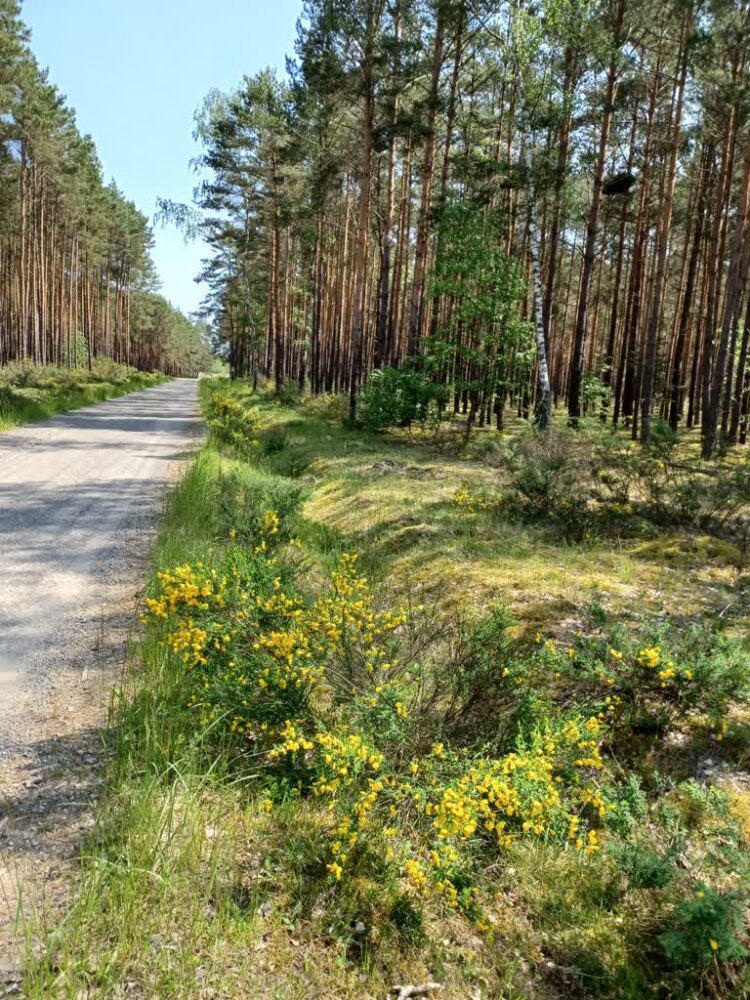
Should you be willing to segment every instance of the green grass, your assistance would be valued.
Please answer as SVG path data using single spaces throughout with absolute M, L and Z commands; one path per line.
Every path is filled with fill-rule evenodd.
M 527 629 L 553 629 L 588 603 L 597 601 L 618 616 L 660 614 L 673 608 L 681 614 L 698 614 L 724 608 L 736 595 L 738 553 L 735 546 L 679 530 L 662 529 L 650 536 L 593 538 L 584 544 L 569 544 L 544 525 L 523 525 L 487 514 L 467 519 L 456 508 L 452 499 L 464 483 L 474 491 L 499 491 L 503 486 L 503 475 L 494 465 L 476 459 L 498 436 L 490 430 L 476 432 L 471 449 L 437 448 L 401 432 L 379 435 L 353 431 L 328 418 L 320 404 L 310 403 L 296 409 L 281 407 L 267 396 L 256 403 L 266 430 L 285 445 L 265 455 L 263 463 L 269 470 L 312 486 L 304 511 L 313 544 L 317 537 L 323 550 L 359 552 L 370 574 L 389 581 L 389 586 L 400 599 L 415 594 L 444 606 L 468 601 L 480 610 L 502 602 Z
M 128 367 L 105 361 L 97 361 L 90 372 L 87 368 L 64 369 L 51 366 L 13 365 L 0 369 L 0 432 L 46 419 L 63 412 L 115 398 L 162 383 L 167 378 L 159 373 L 140 372 Z
M 115 698 L 110 736 L 113 756 L 95 832 L 82 849 L 81 886 L 76 904 L 56 927 L 28 927 L 29 936 L 46 957 L 31 964 L 24 988 L 27 998 L 113 996 L 130 977 L 146 997 L 202 997 L 203 982 L 227 996 L 301 997 L 306 983 L 315 984 L 316 996 L 382 996 L 391 984 L 378 974 L 363 993 L 360 970 L 346 961 L 346 946 L 322 950 L 308 932 L 297 942 L 283 904 L 294 898 L 299 886 L 293 870 L 274 880 L 273 865 L 267 872 L 274 909 L 266 914 L 266 895 L 245 888 L 248 872 L 265 866 L 273 854 L 290 859 L 300 872 L 306 865 L 305 854 L 318 855 L 327 843 L 318 818 L 293 803 L 268 817 L 247 793 L 253 777 L 230 774 L 225 757 L 209 757 L 185 707 L 181 686 L 183 666 L 166 654 L 157 635 L 149 631 L 134 651 L 127 678 Z M 154 553 L 154 571 L 201 559 L 208 564 L 225 544 L 219 489 L 223 476 L 236 475 L 249 490 L 271 478 L 267 472 L 223 456 L 208 444 L 171 498 Z
M 450 998 L 501 997 L 511 1000 L 682 998 L 747 997 L 750 984 L 741 963 L 722 966 L 711 958 L 667 961 L 660 937 L 675 926 L 685 947 L 707 950 L 702 914 L 683 926 L 680 908 L 705 881 L 721 892 L 734 892 L 749 870 L 747 786 L 727 775 L 716 790 L 687 779 L 702 756 L 719 753 L 741 769 L 750 759 L 742 706 L 735 706 L 738 737 L 718 748 L 699 719 L 644 762 L 623 814 L 623 829 L 602 852 L 589 858 L 545 839 L 518 842 L 482 873 L 497 929 L 493 936 L 478 935 L 471 922 L 427 899 L 416 912 L 407 894 L 402 907 L 390 875 L 364 869 L 334 892 L 324 870 L 330 846 L 330 820 L 324 806 L 305 798 L 284 798 L 269 815 L 263 808 L 258 767 L 250 755 L 239 764 L 186 707 L 183 664 L 164 648 L 161 631 L 148 624 L 132 655 L 125 682 L 115 698 L 110 736 L 113 757 L 95 831 L 83 847 L 79 899 L 58 926 L 31 929 L 38 942 L 25 985 L 26 997 L 143 997 L 383 998 L 395 983 L 439 980 Z M 299 548 L 281 557 L 292 561 L 307 593 L 315 594 L 343 553 L 356 551 L 384 606 L 425 604 L 434 621 L 481 615 L 502 603 L 517 620 L 513 635 L 575 636 L 593 602 L 632 629 L 653 619 L 705 619 L 736 604 L 743 583 L 734 546 L 685 531 L 655 532 L 653 537 L 601 537 L 582 544 L 561 543 L 544 524 L 523 525 L 487 512 L 468 518 L 452 499 L 464 484 L 477 491 L 502 488 L 499 470 L 477 459 L 495 437 L 480 433 L 469 452 L 398 433 L 376 436 L 343 427 L 320 401 L 287 407 L 235 385 L 227 390 L 250 407 L 261 426 L 250 459 L 228 454 L 210 440 L 170 499 L 153 558 L 153 573 L 185 563 L 220 565 L 230 544 L 241 547 L 251 512 L 258 505 L 301 507 L 292 517 Z M 364 948 L 350 928 L 365 910 L 372 939 Z

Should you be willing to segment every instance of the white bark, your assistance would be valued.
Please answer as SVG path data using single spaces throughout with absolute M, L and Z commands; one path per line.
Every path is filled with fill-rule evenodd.
M 529 238 L 533 288 L 535 336 L 536 340 L 539 390 L 541 395 L 537 411 L 538 428 L 545 433 L 551 428 L 552 406 L 552 394 L 548 366 L 544 323 L 540 257 L 540 243 L 533 187 L 529 187 L 527 196 L 529 215 Z

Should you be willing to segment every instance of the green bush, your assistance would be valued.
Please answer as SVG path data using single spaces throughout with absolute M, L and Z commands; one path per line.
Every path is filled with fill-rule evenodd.
M 406 427 L 431 420 L 439 420 L 447 397 L 445 387 L 437 385 L 425 374 L 409 369 L 386 368 L 371 371 L 360 395 L 359 419 L 365 428 L 372 431 L 381 431 L 389 427 Z
M 741 941 L 744 931 L 744 898 L 738 893 L 717 891 L 707 886 L 700 885 L 692 896 L 679 904 L 674 915 L 673 928 L 662 935 L 660 940 L 668 958 L 675 964 L 706 965 L 714 961 L 729 961 L 748 957 L 748 952 Z
M 508 445 L 502 460 L 510 479 L 510 487 L 503 498 L 502 504 L 507 513 L 527 523 L 551 523 L 567 538 L 580 541 L 591 531 L 592 515 L 590 507 L 590 495 L 587 483 L 589 473 L 585 463 L 578 459 L 567 438 L 531 432 Z
M 283 427 L 272 426 L 263 430 L 259 437 L 261 450 L 264 455 L 272 455 L 284 451 L 288 446 L 288 437 L 286 432 Z
M 299 402 L 301 394 L 299 385 L 294 379 L 285 379 L 276 395 L 277 400 L 283 405 L 294 405 Z
M 689 716 L 705 718 L 721 741 L 727 733 L 727 711 L 733 701 L 746 699 L 750 691 L 750 672 L 745 641 L 725 634 L 710 622 L 679 629 L 664 623 L 634 632 L 619 626 L 610 626 L 590 636 L 579 634 L 567 645 L 548 640 L 540 645 L 540 671 L 552 698 L 574 701 L 607 721 L 615 745 L 626 758 L 638 753 L 636 737 L 655 739 Z
M 452 654 L 443 665 L 435 665 L 432 670 L 436 685 L 445 689 L 441 701 L 442 725 L 447 733 L 464 744 L 489 745 L 495 750 L 506 748 L 512 743 L 520 726 L 530 723 L 541 708 L 537 694 L 529 685 L 517 682 L 526 675 L 526 668 L 533 654 L 525 644 L 511 637 L 512 620 L 503 608 L 496 608 L 479 621 L 459 622 L 452 638 Z
M 260 448 L 257 437 L 258 423 L 256 414 L 239 400 L 219 387 L 212 387 L 208 391 L 206 397 L 206 423 L 213 438 L 218 444 L 231 448 L 239 454 L 248 454 Z
M 592 496 L 605 509 L 619 506 L 641 515 L 656 525 L 699 528 L 720 537 L 728 537 L 738 541 L 745 550 L 750 544 L 750 462 L 745 456 L 718 470 L 683 454 L 679 446 L 679 438 L 667 424 L 659 423 L 654 426 L 651 442 L 647 448 L 624 443 L 616 436 L 601 436 L 591 448 Z
M 616 842 L 612 851 L 620 870 L 626 876 L 629 889 L 662 889 L 671 882 L 675 874 L 674 853 L 670 852 L 662 854 L 640 843 L 629 843 L 621 844 Z
M 273 533 L 275 542 L 288 540 L 297 527 L 296 517 L 305 494 L 305 487 L 290 479 L 268 474 L 256 467 L 236 469 L 221 477 L 219 508 L 221 521 L 220 532 L 225 535 L 231 530 L 238 538 L 253 540 L 260 537 L 267 531 L 266 519 L 269 511 L 274 512 L 278 520 L 277 530 Z

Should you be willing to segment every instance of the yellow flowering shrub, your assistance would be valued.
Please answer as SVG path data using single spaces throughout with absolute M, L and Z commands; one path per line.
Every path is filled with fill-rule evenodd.
M 278 801 L 302 795 L 323 810 L 330 836 L 323 877 L 343 889 L 357 880 L 360 866 L 374 858 L 414 901 L 429 896 L 487 928 L 482 872 L 523 842 L 557 845 L 558 850 L 589 858 L 599 854 L 617 820 L 618 787 L 607 763 L 608 752 L 644 715 L 672 719 L 700 705 L 701 663 L 668 651 L 663 641 L 626 642 L 617 634 L 564 641 L 540 637 L 531 648 L 511 640 L 507 619 L 498 612 L 481 625 L 463 650 L 459 668 L 432 669 L 426 685 L 420 666 L 398 655 L 410 622 L 404 610 L 381 609 L 355 554 L 344 554 L 319 593 L 312 597 L 299 590 L 286 555 L 290 532 L 284 516 L 263 498 L 251 505 L 243 529 L 226 531 L 226 556 L 221 566 L 181 565 L 160 574 L 145 615 L 160 628 L 164 643 L 184 669 L 185 700 L 206 734 L 251 752 L 261 811 L 272 813 Z
M 257 437 L 258 421 L 255 413 L 241 402 L 219 387 L 211 386 L 207 391 L 205 403 L 206 413 L 206 421 L 210 434 L 219 444 L 228 447 L 241 454 L 246 454 L 260 448 Z
M 156 593 L 148 598 L 146 618 L 163 622 L 163 641 L 188 668 L 189 705 L 219 734 L 218 720 L 225 720 L 229 731 L 243 738 L 270 744 L 279 731 L 273 728 L 292 719 L 308 718 L 312 711 L 311 700 L 316 689 L 320 705 L 366 693 L 368 704 L 386 706 L 389 713 L 404 720 L 409 713 L 390 674 L 397 668 L 389 653 L 390 639 L 406 621 L 406 613 L 377 610 L 368 580 L 357 571 L 357 555 L 345 554 L 331 575 L 329 587 L 312 603 L 298 592 L 277 560 L 278 550 L 285 536 L 278 511 L 266 509 L 257 516 L 258 531 L 249 549 L 235 544 L 235 533 L 230 529 L 228 558 L 222 572 L 199 563 L 179 566 L 158 575 Z
M 738 644 L 718 634 L 696 631 L 681 637 L 666 630 L 663 638 L 649 641 L 616 629 L 608 635 L 585 636 L 580 634 L 571 642 L 559 644 L 538 637 L 537 665 L 530 668 L 537 690 L 545 690 L 549 702 L 574 699 L 577 704 L 607 723 L 620 751 L 633 751 L 633 734 L 661 733 L 689 717 L 709 717 L 720 736 L 728 704 L 747 687 L 747 678 Z
M 472 491 L 471 487 L 467 484 L 463 484 L 454 494 L 452 499 L 454 508 L 466 517 L 471 519 L 475 517 L 479 511 L 486 511 L 491 509 L 497 504 L 491 498 L 483 494 Z

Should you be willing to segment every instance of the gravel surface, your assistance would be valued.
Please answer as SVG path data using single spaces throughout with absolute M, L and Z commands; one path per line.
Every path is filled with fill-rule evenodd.
M 106 745 L 103 735 L 111 687 L 123 667 L 154 534 L 166 489 L 200 435 L 196 381 L 178 380 L 82 410 L 78 410 L 0 437 L 0 998 L 21 994 L 23 929 L 16 920 L 22 898 L 26 917 L 42 912 L 47 926 L 64 911 L 77 874 L 75 860 L 81 840 L 93 824 L 93 807 L 99 795 Z
M 195 440 L 199 427 L 197 411 L 197 382 L 184 379 L 65 414 L 0 437 L 0 759 L 25 748 L 35 735 L 26 726 L 30 710 L 38 710 L 59 667 L 68 668 L 98 644 L 106 614 L 107 589 L 127 575 L 129 557 L 142 531 L 159 510 L 160 494 L 174 472 L 174 465 Z

